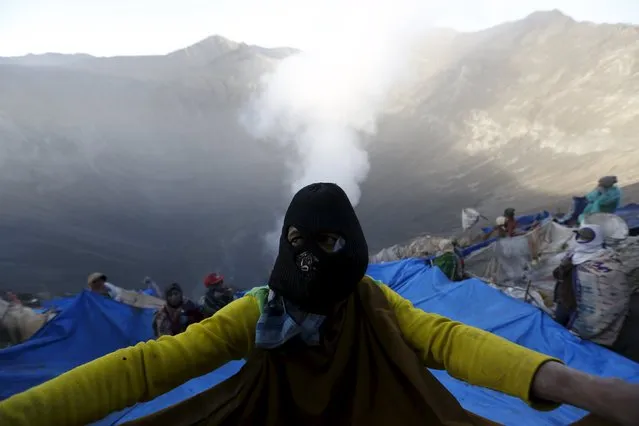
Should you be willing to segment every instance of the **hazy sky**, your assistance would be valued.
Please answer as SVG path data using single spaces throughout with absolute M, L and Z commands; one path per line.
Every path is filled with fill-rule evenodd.
M 99 55 L 163 54 L 184 47 L 213 34 L 218 34 L 234 40 L 270 47 L 284 45 L 308 49 L 321 44 L 326 36 L 347 25 L 350 18 L 365 19 L 370 13 L 381 16 L 399 6 L 419 8 L 418 17 L 424 21 L 424 25 L 434 24 L 448 26 L 462 30 L 480 29 L 508 20 L 518 19 L 536 10 L 559 9 L 579 20 L 602 22 L 626 22 L 639 23 L 639 0 L 367 0 L 98 0 L 0 0 L 0 56 L 6 56 L 50 52 L 75 53 L 81 52 Z

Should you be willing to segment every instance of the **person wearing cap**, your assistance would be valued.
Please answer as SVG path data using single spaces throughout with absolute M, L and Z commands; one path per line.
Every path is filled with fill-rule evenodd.
M 204 318 L 197 306 L 190 300 L 184 297 L 181 286 L 177 283 L 173 283 L 165 290 L 165 306 L 155 313 L 153 321 L 153 329 L 156 337 L 167 335 L 173 336 L 183 332 L 192 324 L 199 322 Z
M 206 293 L 200 300 L 200 308 L 205 317 L 209 317 L 213 315 L 229 303 L 233 301 L 234 296 L 234 292 L 232 288 L 225 286 L 224 282 L 224 278 L 221 274 L 215 273 L 211 273 L 204 278 L 204 285 L 206 289 Z
M 563 259 L 560 264 L 552 273 L 557 281 L 554 298 L 556 304 L 555 320 L 584 339 L 612 348 L 620 334 L 628 313 L 631 294 L 633 289 L 627 280 L 621 259 L 617 252 L 605 246 L 603 231 L 599 226 L 588 224 L 575 231 L 574 246 Z
M 604 176 L 598 180 L 597 187 L 585 196 L 588 203 L 579 218 L 579 223 L 582 224 L 585 217 L 590 214 L 599 213 L 615 213 L 618 208 L 620 207 L 622 194 L 621 190 L 617 185 L 618 181 L 616 176 Z
M 127 425 L 185 424 L 273 426 L 327 425 L 408 426 L 437 425 L 496 425 L 492 421 L 468 412 L 428 369 L 443 370 L 462 381 L 517 397 L 539 410 L 552 410 L 565 402 L 625 426 L 634 426 L 639 415 L 639 384 L 591 375 L 565 366 L 561 360 L 524 347 L 486 331 L 420 309 L 382 283 L 366 275 L 369 258 L 368 245 L 357 215 L 345 192 L 335 183 L 314 183 L 299 190 L 290 203 L 281 228 L 278 253 L 266 285 L 255 288 L 181 334 L 136 344 L 82 365 L 43 384 L 0 402 L 0 423 L 14 426 L 85 425 L 142 401 L 149 401 L 196 377 L 202 376 L 233 360 L 245 359 L 244 365 L 236 374 L 210 389 L 156 413 L 131 421 Z
M 514 223 L 515 228 L 512 228 L 513 224 L 513 221 L 509 219 L 510 218 L 504 215 L 496 218 L 495 225 L 491 231 L 484 236 L 484 241 L 494 237 L 503 238 L 510 237 L 514 236 L 513 229 L 516 229 L 516 220 Z M 512 220 L 514 220 L 514 211 Z
M 491 232 L 484 236 L 484 241 L 495 236 L 500 238 L 513 237 L 517 235 L 517 221 L 515 217 L 515 209 L 511 208 L 506 208 L 503 215 L 496 218 L 495 225 Z
M 525 232 L 517 230 L 518 223 L 515 217 L 515 210 L 512 208 L 506 208 L 503 216 L 499 216 L 496 220 L 495 225 L 491 232 L 487 233 L 484 237 L 484 241 L 494 237 L 502 239 L 510 238 L 525 235 Z M 531 237 L 526 239 L 526 243 L 531 257 L 531 263 L 534 265 L 538 264 L 539 258 L 536 241 L 533 237 Z M 503 244 L 510 243 L 518 244 L 520 243 L 508 240 L 502 242 Z M 533 223 L 533 228 L 537 223 Z
M 89 275 L 87 281 L 88 287 L 91 291 L 117 301 L 121 301 L 121 290 L 113 284 L 109 283 L 106 275 L 98 272 Z

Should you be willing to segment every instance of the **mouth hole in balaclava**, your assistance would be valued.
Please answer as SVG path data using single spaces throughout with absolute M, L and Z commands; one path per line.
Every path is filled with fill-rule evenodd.
M 299 229 L 294 226 L 288 228 L 287 239 L 290 245 L 295 248 L 302 247 L 308 238 L 312 238 L 317 245 L 320 248 L 327 253 L 335 253 L 341 250 L 345 246 L 345 241 L 340 234 L 333 232 L 320 232 L 313 236 L 305 236 Z

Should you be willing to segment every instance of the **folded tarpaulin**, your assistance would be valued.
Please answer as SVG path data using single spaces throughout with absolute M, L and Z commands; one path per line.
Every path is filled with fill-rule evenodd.
M 57 297 L 52 299 L 42 301 L 41 305 L 45 309 L 50 309 L 58 311 L 62 311 L 74 303 L 78 296 L 61 297 Z
M 389 284 L 393 289 L 423 310 L 440 314 L 490 331 L 525 346 L 562 359 L 574 368 L 604 376 L 613 376 L 639 383 L 639 365 L 592 343 L 582 341 L 558 325 L 550 318 L 532 306 L 511 298 L 475 279 L 452 283 L 436 268 L 431 268 L 422 260 L 410 259 L 401 261 L 369 266 L 369 274 Z M 72 367 L 119 348 L 150 338 L 151 312 L 129 307 L 84 291 L 78 301 L 53 320 L 28 342 L 0 352 L 0 397 L 4 398 L 63 372 Z M 434 371 L 435 375 L 458 399 L 466 409 L 505 425 L 533 426 L 544 425 L 566 425 L 583 417 L 585 413 L 577 408 L 565 406 L 551 412 L 537 412 L 520 400 L 493 391 L 469 385 L 452 378 L 442 371 Z M 234 361 L 209 374 L 195 379 L 149 402 L 139 404 L 109 416 L 96 424 L 101 425 L 115 425 L 146 415 L 181 401 L 207 389 L 235 373 L 242 365 L 242 361 Z
M 152 322 L 153 310 L 135 308 L 114 301 L 86 290 L 84 290 L 53 319 L 46 324 L 26 342 L 0 351 L 0 399 L 4 399 L 13 394 L 29 388 L 58 375 L 67 370 L 123 347 L 129 346 L 153 338 Z

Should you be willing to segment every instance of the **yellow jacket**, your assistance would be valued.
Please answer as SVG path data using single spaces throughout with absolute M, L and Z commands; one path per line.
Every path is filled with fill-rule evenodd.
M 45 425 L 85 425 L 138 402 L 150 400 L 194 378 L 212 371 L 230 361 L 244 358 L 253 349 L 255 330 L 263 300 L 258 300 L 260 292 L 253 292 L 225 306 L 212 317 L 191 326 L 183 333 L 176 336 L 166 336 L 119 350 L 76 368 L 49 381 L 0 402 L 0 425 L 22 426 Z M 385 285 L 380 285 L 396 315 L 405 340 L 415 349 L 427 368 L 444 369 L 452 376 L 469 383 L 503 392 L 531 403 L 530 391 L 533 377 L 541 364 L 554 359 L 515 344 L 492 334 L 413 307 L 412 303 L 398 295 Z M 535 409 L 553 409 L 555 404 L 537 404 Z

